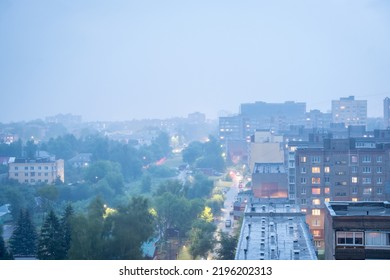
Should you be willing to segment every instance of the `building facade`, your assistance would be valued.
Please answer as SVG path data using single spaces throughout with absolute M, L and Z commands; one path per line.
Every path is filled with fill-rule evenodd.
M 367 100 L 355 100 L 354 96 L 350 96 L 345 98 L 341 98 L 338 100 L 332 100 L 331 108 L 332 112 L 332 118 L 334 123 L 343 123 L 347 126 L 352 125 L 367 125 Z
M 48 158 L 31 160 L 29 159 L 19 159 L 21 158 L 15 160 L 15 162 L 9 164 L 9 170 L 8 174 L 10 179 L 16 180 L 22 184 L 34 185 L 41 184 L 53 184 L 58 179 L 64 183 L 64 162 L 62 159 L 56 160 Z
M 329 260 L 344 260 L 348 259 L 353 260 L 376 259 L 390 259 L 390 202 L 327 202 L 325 205 L 325 239 L 326 245 L 325 254 L 325 258 Z
M 324 233 L 325 203 L 331 201 L 382 201 L 390 199 L 390 176 L 389 169 L 390 161 L 389 157 L 390 151 L 390 145 L 385 143 L 379 143 L 378 140 L 367 138 L 351 138 L 347 139 L 325 139 L 322 147 L 297 148 L 295 152 L 295 179 L 294 177 L 296 202 L 307 215 L 307 221 L 311 229 L 316 245 L 320 250 L 324 250 L 325 246 L 324 241 Z

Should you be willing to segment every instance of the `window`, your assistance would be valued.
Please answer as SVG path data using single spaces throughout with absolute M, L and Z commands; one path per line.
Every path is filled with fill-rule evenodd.
M 345 171 L 339 171 L 334 174 L 338 175 L 345 175 Z
M 330 168 L 331 167 L 328 166 L 324 167 L 324 173 L 330 173 Z
M 301 184 L 306 184 L 306 178 L 304 177 L 303 176 L 300 180 Z
M 44 176 L 48 176 L 48 173 L 46 172 L 45 171 Z
M 306 205 L 307 202 L 305 198 L 302 198 L 301 200 L 301 204 Z
M 362 162 L 365 163 L 370 163 L 371 161 L 371 157 L 372 156 L 366 155 L 362 157 Z
M 337 245 L 363 245 L 363 232 L 347 232 L 339 231 L 337 232 L 336 233 L 336 239 Z
M 35 172 L 30 172 L 30 176 L 35 176 Z
M 368 167 L 366 166 L 362 168 L 362 172 L 365 173 L 371 173 L 371 167 Z
M 41 172 L 39 172 L 38 171 L 37 176 L 41 176 Z
M 356 166 L 352 166 L 351 169 L 352 174 L 353 173 L 357 173 L 358 169 L 358 167 Z
M 30 166 L 30 170 L 34 170 L 34 166 Z
M 28 183 L 28 179 L 24 179 L 26 180 L 23 182 Z
M 356 155 L 352 155 L 351 158 L 351 163 L 358 163 L 358 157 Z
M 376 183 L 378 184 L 382 184 L 383 182 L 381 177 L 380 177 L 376 179 Z
M 13 174 L 17 177 L 18 177 L 18 173 Z
M 313 199 L 312 201 L 312 205 L 320 205 L 321 204 L 320 199 Z
M 25 173 L 23 174 L 27 177 L 29 174 L 30 173 Z
M 14 170 L 18 170 L 18 166 L 15 166 Z
M 325 194 L 329 194 L 330 193 L 330 189 L 331 188 L 328 187 L 324 188 L 324 192 Z
M 43 168 L 40 166 L 38 166 L 38 170 L 41 170 Z
M 312 220 L 312 226 L 321 226 L 321 223 L 319 219 L 316 219 Z
M 321 173 L 321 168 L 319 167 L 312 167 L 312 173 L 316 173 L 314 174 L 318 173 Z
M 383 191 L 382 192 L 382 188 L 377 188 L 377 195 L 382 195 Z
M 320 157 L 318 156 L 313 156 L 311 159 L 312 163 L 320 163 Z
M 383 159 L 382 156 L 378 156 L 377 158 L 377 162 L 380 163 L 381 163 Z
M 315 239 L 314 244 L 317 248 L 320 248 L 321 246 L 321 241 L 317 240 L 316 241 Z
M 364 188 L 363 190 L 363 194 L 366 195 L 370 195 L 372 192 L 372 188 Z
M 353 194 L 357 194 L 358 192 L 358 188 L 356 187 L 352 187 L 352 192 Z
M 362 183 L 365 184 L 371 184 L 371 178 L 364 177 L 363 179 L 362 177 Z
M 307 160 L 306 156 L 301 156 L 300 159 L 301 164 L 302 163 L 306 163 Z
M 320 230 L 313 230 L 313 236 L 316 237 L 320 237 Z
M 358 178 L 356 177 L 351 177 L 351 182 L 354 183 L 358 183 Z
M 353 203 L 354 202 L 357 202 L 358 200 L 358 198 L 352 198 Z
M 324 198 L 326 199 L 323 201 L 328 202 L 330 201 L 330 198 Z
M 31 183 L 35 183 L 35 179 L 31 179 Z
M 317 177 L 313 177 L 311 181 L 312 181 L 312 184 L 320 184 L 321 183 L 321 179 Z
M 317 216 L 321 215 L 321 210 L 319 209 L 312 209 L 312 214 L 313 216 Z
M 312 194 L 315 195 L 320 195 L 321 193 L 321 188 L 312 188 Z
M 301 190 L 301 194 L 306 194 L 306 188 L 302 188 Z
M 377 167 L 376 169 L 376 173 L 382 173 L 382 167 Z
M 25 165 L 24 170 L 28 170 L 28 166 L 26 166 Z
M 365 242 L 367 246 L 390 246 L 390 232 L 374 232 L 376 231 L 371 232 L 367 231 L 365 235 Z
M 302 174 L 306 173 L 306 167 L 302 167 L 301 169 L 301 173 L 304 173 Z
M 324 177 L 324 181 L 325 183 L 329 183 L 330 181 L 330 177 Z
M 47 166 L 44 167 L 45 170 L 49 170 L 49 167 Z

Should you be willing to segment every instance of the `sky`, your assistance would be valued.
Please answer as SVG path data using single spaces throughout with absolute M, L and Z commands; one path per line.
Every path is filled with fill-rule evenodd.
M 238 113 L 240 104 L 260 101 L 275 103 L 289 101 L 306 102 L 307 110 L 316 109 L 326 112 L 330 110 L 331 101 L 352 95 L 359 100 L 368 100 L 368 117 L 381 117 L 383 113 L 383 99 L 390 95 L 390 0 L 329 0 L 325 1 L 307 0 L 244 0 L 240 1 L 220 0 L 144 0 L 140 1 L 126 0 L 76 0 L 0 0 L 0 122 L 28 121 L 62 113 L 81 115 L 85 121 L 116 121 L 138 119 L 185 117 L 192 112 L 202 112 L 211 120 L 227 112 Z

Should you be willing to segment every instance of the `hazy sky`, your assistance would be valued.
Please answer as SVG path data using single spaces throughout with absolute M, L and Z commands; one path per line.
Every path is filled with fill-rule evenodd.
M 134 1 L 128 0 L 94 1 L 48 0 L 0 0 L 0 122 L 29 120 L 62 113 L 82 115 L 84 120 L 121 120 L 183 116 L 196 111 L 205 113 L 208 118 L 216 118 L 221 110 L 238 113 L 239 104 L 258 101 L 281 102 L 292 100 L 307 103 L 307 109 L 319 109 L 324 112 L 330 109 L 331 101 L 354 94 L 357 99 L 368 99 L 368 116 L 382 116 L 382 103 L 384 98 L 390 95 L 390 0 L 352 0 L 300 1 L 282 0 L 254 1 L 202 0 L 187 1 L 151 0 Z

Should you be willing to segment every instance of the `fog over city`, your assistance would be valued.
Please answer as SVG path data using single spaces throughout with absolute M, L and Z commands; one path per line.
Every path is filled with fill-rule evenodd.
M 390 74 L 390 3 L 386 1 L 285 1 L 70 1 L 6 1 L 0 1 L 0 89 L 2 109 L 0 113 L 0 122 L 30 120 L 60 113 L 69 113 L 83 116 L 83 120 L 120 120 L 179 117 L 198 111 L 206 114 L 207 118 L 215 119 L 224 112 L 238 113 L 240 103 L 294 101 L 307 103 L 307 110 L 318 109 L 325 112 L 330 110 L 331 100 L 351 95 L 368 101 L 368 117 L 382 117 L 382 100 L 390 94 L 389 78 Z

